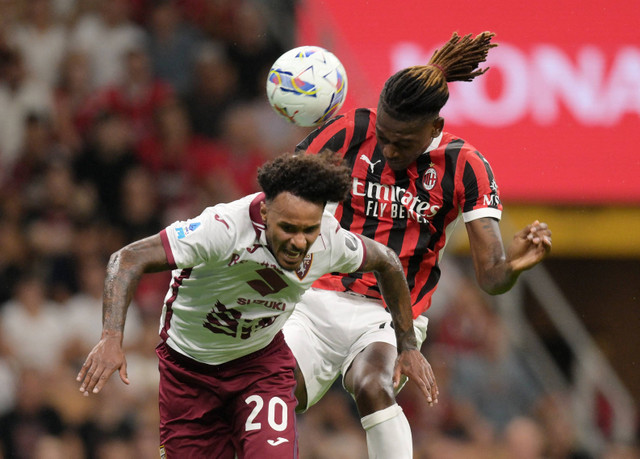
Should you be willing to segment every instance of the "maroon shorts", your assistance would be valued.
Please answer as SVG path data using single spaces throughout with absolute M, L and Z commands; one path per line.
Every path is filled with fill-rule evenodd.
M 159 396 L 161 456 L 168 459 L 211 458 L 275 458 L 298 458 L 295 411 L 296 401 L 294 394 L 295 386 L 294 372 L 295 360 L 280 332 L 267 347 L 246 356 L 221 365 L 209 365 L 197 362 L 173 350 L 163 343 L 157 347 L 160 375 Z

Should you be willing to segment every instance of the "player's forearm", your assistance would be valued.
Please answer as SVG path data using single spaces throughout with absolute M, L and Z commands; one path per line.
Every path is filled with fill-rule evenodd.
M 381 292 L 392 318 L 397 341 L 398 353 L 408 350 L 417 349 L 417 343 L 413 327 L 413 318 L 410 295 L 407 283 L 402 268 L 398 261 L 397 265 L 384 271 L 375 273 L 376 275 Z
M 109 260 L 103 298 L 103 329 L 102 336 L 115 336 L 122 339 L 127 310 L 136 290 L 139 280 L 143 273 L 164 271 L 170 268 L 164 250 L 160 236 L 155 235 L 150 237 L 134 242 L 114 253 Z
M 128 307 L 132 299 L 139 280 L 142 274 L 142 267 L 132 262 L 131 255 L 127 251 L 127 247 L 113 254 L 108 263 L 103 296 L 103 324 L 102 337 L 117 337 L 121 343 L 125 324 Z
M 397 340 L 398 352 L 417 348 L 417 343 L 413 327 L 413 318 L 410 293 L 402 265 L 396 253 L 389 248 L 371 239 L 361 236 L 366 248 L 367 257 L 363 270 L 374 272 L 382 295 L 391 315 Z
M 481 263 L 478 262 L 478 258 L 474 259 L 475 264 L 476 278 L 481 289 L 491 295 L 497 295 L 507 292 L 513 287 L 521 273 L 519 270 L 514 270 L 509 261 L 501 250 L 495 252 L 495 255 Z
M 500 259 L 490 266 L 476 267 L 477 279 L 480 286 L 484 291 L 492 295 L 502 294 L 510 290 L 516 282 L 521 272 L 513 270 L 509 262 L 505 259 Z
M 506 292 L 514 285 L 520 273 L 514 270 L 505 252 L 497 220 L 490 218 L 482 218 L 466 224 L 476 276 L 479 286 L 486 292 L 494 295 Z

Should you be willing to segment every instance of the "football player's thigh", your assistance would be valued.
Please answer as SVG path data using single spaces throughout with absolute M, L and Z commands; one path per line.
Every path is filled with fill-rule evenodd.
M 234 413 L 233 422 L 234 438 L 239 439 L 237 453 L 239 459 L 246 458 L 298 458 L 298 452 L 295 410 L 297 402 L 294 395 L 295 381 L 293 370 L 295 363 L 291 358 L 291 364 L 284 367 L 273 366 L 272 371 L 262 377 L 253 381 L 236 401 L 233 406 Z
M 227 420 L 220 418 L 214 419 L 208 417 L 197 422 L 191 421 L 174 423 L 162 429 L 160 450 L 161 458 L 172 459 L 208 457 L 214 457 L 220 459 L 232 459 L 236 457 L 231 428 Z
M 222 409 L 225 404 L 209 388 L 218 386 L 219 382 L 215 378 L 188 369 L 175 361 L 165 348 L 158 348 L 160 370 L 159 399 L 160 425 L 160 455 L 168 459 L 190 457 L 212 457 L 234 459 L 234 451 L 231 426 Z

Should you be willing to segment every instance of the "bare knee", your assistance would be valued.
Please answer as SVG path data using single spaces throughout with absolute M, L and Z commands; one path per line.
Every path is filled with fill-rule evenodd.
M 394 400 L 394 396 L 391 377 L 381 373 L 369 372 L 354 380 L 353 395 L 358 406 L 375 406 L 379 408 L 372 410 L 382 409 L 392 404 Z
M 392 379 L 394 366 L 397 353 L 394 346 L 384 343 L 374 343 L 366 348 L 362 353 L 358 355 L 345 375 L 345 385 L 354 398 L 360 415 L 364 416 L 393 405 L 395 401 Z

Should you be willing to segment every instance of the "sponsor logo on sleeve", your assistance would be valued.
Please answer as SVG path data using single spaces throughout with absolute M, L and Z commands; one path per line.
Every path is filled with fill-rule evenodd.
M 201 226 L 201 222 L 195 222 L 184 226 L 175 228 L 177 235 L 178 239 L 182 239 L 184 238 Z
M 345 244 L 350 250 L 355 251 L 357 250 L 357 242 L 355 237 L 351 234 L 346 234 L 345 237 Z

